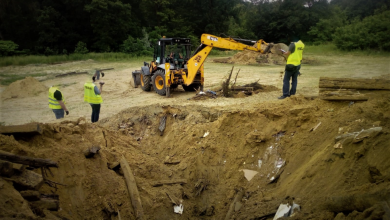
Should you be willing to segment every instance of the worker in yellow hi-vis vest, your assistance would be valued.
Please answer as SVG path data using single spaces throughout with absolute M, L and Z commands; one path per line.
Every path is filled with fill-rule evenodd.
M 289 47 L 289 51 L 283 53 L 288 56 L 287 61 L 287 63 L 285 69 L 285 73 L 283 81 L 283 95 L 277 99 L 283 99 L 291 96 L 296 94 L 296 90 L 298 81 L 298 75 L 300 75 L 300 71 L 303 51 L 305 46 L 302 41 L 298 37 L 294 36 L 291 43 Z M 290 88 L 290 79 L 292 79 L 291 87 L 291 91 Z
M 51 108 L 55 115 L 56 119 L 59 119 L 64 118 L 65 113 L 65 111 L 67 116 L 69 113 L 69 112 L 65 105 L 65 98 L 61 92 L 57 87 L 53 87 L 53 86 L 49 88 L 48 98 L 49 100 L 49 108 Z
M 97 87 L 94 83 L 95 83 L 95 77 L 96 76 L 92 77 L 92 82 L 86 82 L 84 85 L 84 101 L 89 103 L 91 105 L 92 109 L 91 122 L 93 123 L 98 121 L 100 112 L 101 104 L 103 101 L 101 95 L 104 83 L 105 82 L 99 82 L 100 86 L 100 91 Z

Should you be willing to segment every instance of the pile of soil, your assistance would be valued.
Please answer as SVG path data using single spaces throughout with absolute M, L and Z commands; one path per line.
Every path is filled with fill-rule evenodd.
M 274 213 L 282 202 L 293 201 L 302 207 L 291 219 L 334 219 L 337 215 L 339 219 L 361 219 L 365 218 L 378 219 L 385 213 L 390 193 L 390 162 L 388 158 L 390 151 L 390 111 L 390 95 L 386 94 L 365 102 L 328 102 L 320 100 L 308 100 L 299 95 L 278 102 L 261 103 L 253 109 L 235 110 L 197 106 L 167 106 L 153 105 L 128 109 L 110 118 L 103 119 L 97 124 L 90 124 L 81 119 L 77 121 L 66 121 L 56 124 L 46 124 L 42 135 L 20 135 L 10 136 L 0 135 L 0 149 L 17 154 L 51 159 L 58 162 L 60 168 L 52 170 L 54 177 L 48 177 L 53 181 L 63 183 L 56 191 L 60 199 L 60 210 L 51 214 L 69 219 L 119 219 L 111 210 L 118 210 L 122 219 L 136 219 L 121 171 L 110 170 L 108 166 L 124 156 L 132 169 L 139 192 L 146 219 L 224 219 L 238 191 L 244 190 L 244 196 L 236 204 L 232 219 L 260 219 L 267 214 Z M 25 216 L 33 215 L 16 190 L 11 198 L 4 192 L 10 188 L 3 183 L 11 184 L 5 178 L 0 183 L 0 201 L 8 200 L 14 206 L 7 206 L 7 211 L 0 210 L 0 217 L 13 217 L 21 213 Z M 152 187 L 153 181 L 186 179 L 188 184 L 177 184 Z M 83 151 L 92 146 L 99 146 L 103 148 L 92 158 L 85 158 Z M 183 215 L 173 213 L 172 197 L 184 205 Z M 247 170 L 254 171 L 255 175 L 249 182 L 244 175 Z M 162 117 L 166 117 L 164 130 L 162 134 L 159 129 Z M 49 193 L 53 189 L 45 185 L 40 193 Z M 45 220 L 52 216 L 47 213 Z M 374 128 L 375 132 L 367 132 Z
M 282 49 L 288 52 L 288 46 L 282 43 L 277 43 L 279 44 L 274 44 L 274 45 L 269 52 L 270 53 L 262 54 L 252 51 L 243 51 L 236 54 L 232 57 L 228 58 L 214 59 L 214 62 L 221 63 L 242 64 L 251 64 L 278 65 L 284 65 L 286 60 L 281 51 L 279 50 Z
M 9 85 L 1 94 L 2 99 L 17 98 L 22 98 L 35 96 L 42 92 L 47 92 L 48 88 L 36 79 L 32 77 L 26 77 L 25 79 L 16 81 Z

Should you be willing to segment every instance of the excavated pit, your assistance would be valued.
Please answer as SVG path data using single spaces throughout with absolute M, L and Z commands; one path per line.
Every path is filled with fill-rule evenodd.
M 37 214 L 5 178 L 0 178 L 0 217 L 23 219 L 119 219 L 118 211 L 122 219 L 136 219 L 121 169 L 112 170 L 108 167 L 124 156 L 132 169 L 137 185 L 146 219 L 224 219 L 238 191 L 244 190 L 242 198 L 232 214 L 231 219 L 273 219 L 273 214 L 266 218 L 260 217 L 275 212 L 282 202 L 293 201 L 301 206 L 301 210 L 289 219 L 332 219 L 347 216 L 351 219 L 379 219 L 387 212 L 390 172 L 389 106 L 390 94 L 385 94 L 362 103 L 330 102 L 318 100 L 308 100 L 301 96 L 293 97 L 283 102 L 268 103 L 252 109 L 232 110 L 225 108 L 209 108 L 198 106 L 165 106 L 155 105 L 126 109 L 113 117 L 102 120 L 97 124 L 86 123 L 84 119 L 43 125 L 44 131 L 42 135 L 18 135 L 12 136 L 0 135 L 0 150 L 24 156 L 47 158 L 58 162 L 60 168 L 52 170 L 54 177 L 48 176 L 52 180 L 66 185 L 54 189 L 45 184 L 40 190 L 41 193 L 54 193 L 59 195 L 60 211 L 45 211 Z M 187 179 L 187 184 L 177 184 L 152 187 L 153 181 Z M 167 194 L 182 201 L 184 210 L 182 215 L 174 213 L 173 204 Z M 85 158 L 83 151 L 92 146 L 100 146 L 101 150 L 93 158 Z M 257 172 L 249 182 L 245 175 L 246 170 Z M 167 118 L 163 134 L 159 129 L 163 116 Z M 357 131 L 355 136 L 346 135 Z

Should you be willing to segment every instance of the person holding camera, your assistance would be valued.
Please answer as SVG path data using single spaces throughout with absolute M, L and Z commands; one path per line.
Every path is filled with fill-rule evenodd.
M 305 45 L 303 43 L 297 36 L 294 36 L 290 45 L 289 48 L 288 52 L 281 51 L 287 56 L 288 56 L 287 61 L 287 63 L 285 69 L 285 73 L 283 81 L 283 95 L 278 98 L 279 99 L 284 99 L 291 96 L 296 94 L 296 90 L 298 81 L 298 76 L 300 73 L 299 71 L 301 67 L 302 56 Z M 291 86 L 291 91 L 290 88 L 290 79 L 292 79 Z
M 92 108 L 91 122 L 94 123 L 98 121 L 100 112 L 101 104 L 103 101 L 101 95 L 104 83 L 105 82 L 99 82 L 100 86 L 100 91 L 98 88 L 95 84 L 96 79 L 94 75 L 92 78 L 92 82 L 88 82 L 84 84 L 84 101 L 90 104 Z

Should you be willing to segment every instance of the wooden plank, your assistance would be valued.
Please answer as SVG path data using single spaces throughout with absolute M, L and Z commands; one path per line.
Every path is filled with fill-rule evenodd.
M 120 163 L 122 170 L 123 170 L 126 182 L 130 196 L 131 201 L 134 211 L 137 220 L 145 219 L 144 218 L 143 208 L 137 187 L 132 171 L 128 163 L 124 157 L 122 156 Z
M 0 150 L 0 159 L 3 160 L 11 162 L 16 163 L 33 166 L 34 167 L 58 167 L 58 166 L 57 162 L 52 161 L 48 159 L 36 158 L 29 157 L 25 156 L 20 156 L 3 151 Z
M 319 96 L 321 100 L 336 101 L 367 101 L 368 99 L 368 97 L 366 96 L 352 96 L 346 95 L 344 96 Z
M 58 211 L 59 209 L 59 200 L 52 199 L 50 198 L 41 198 L 40 200 L 31 202 L 29 204 L 35 208 L 41 209 L 46 209 L 52 211 Z
M 109 70 L 113 70 L 115 68 L 107 68 L 105 69 L 97 69 L 97 71 L 104 71 Z
M 240 90 L 238 91 L 242 90 L 253 91 L 253 87 L 249 87 L 235 86 L 236 87 L 231 87 L 231 90 L 235 91 Z
M 29 201 L 36 201 L 40 200 L 41 195 L 39 191 L 32 190 L 29 190 L 25 191 L 20 191 L 21 196 L 25 199 Z
M 84 74 L 88 74 L 88 72 L 84 71 L 86 72 L 70 72 L 63 74 L 56 75 L 55 77 L 62 77 L 72 75 Z
M 377 90 L 390 90 L 390 80 L 378 79 L 362 79 L 342 78 L 320 77 L 319 84 L 319 88 L 325 88 L 346 89 L 358 89 Z
M 175 179 L 171 180 L 167 180 L 153 181 L 151 185 L 154 187 L 165 185 L 180 184 L 185 184 L 187 183 L 187 179 Z
M 343 89 L 329 88 L 319 88 L 319 92 L 323 92 L 336 91 L 358 91 L 355 89 Z
M 41 127 L 39 123 L 31 123 L 29 124 L 20 125 L 4 126 L 0 126 L 0 133 L 3 134 L 7 134 L 22 133 L 43 134 L 43 130 Z

